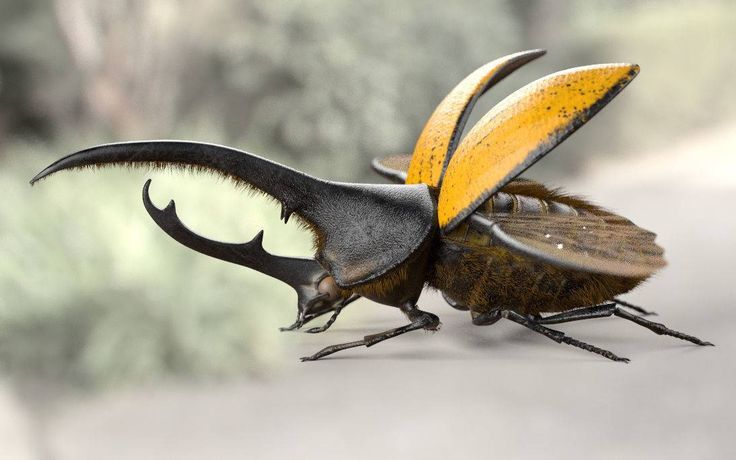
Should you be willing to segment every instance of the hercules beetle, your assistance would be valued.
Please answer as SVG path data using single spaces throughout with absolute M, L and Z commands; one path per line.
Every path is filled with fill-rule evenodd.
M 143 188 L 143 202 L 157 226 L 183 245 L 213 257 L 252 268 L 294 287 L 298 296 L 298 319 L 284 330 L 298 329 L 321 314 L 333 313 L 323 326 L 307 330 L 321 333 L 333 323 L 344 307 L 361 296 L 399 309 L 409 318 L 409 324 L 351 342 L 331 346 L 301 360 L 315 360 L 347 348 L 369 346 L 416 329 L 438 330 L 440 318 L 417 307 L 418 297 L 425 286 L 440 290 L 450 306 L 470 312 L 474 325 L 489 325 L 504 317 L 560 343 L 565 343 L 619 362 L 629 360 L 546 327 L 550 324 L 616 315 L 656 332 L 702 345 L 711 344 L 642 318 L 650 312 L 617 299 L 665 265 L 662 249 L 655 243 L 655 235 L 625 219 L 588 202 L 518 176 L 598 112 L 638 74 L 638 65 L 612 64 L 578 67 L 546 76 L 518 90 L 494 107 L 460 140 L 471 109 L 484 92 L 519 67 L 545 53 L 538 49 L 505 56 L 478 68 L 457 85 L 437 107 L 422 130 L 412 156 L 395 156 L 374 160 L 374 169 L 397 185 L 340 183 L 318 179 L 249 153 L 218 145 L 179 141 L 147 141 L 100 145 L 65 156 L 39 173 L 31 183 L 64 169 L 111 165 L 147 165 L 210 170 L 276 198 L 282 205 L 281 217 L 285 221 L 295 214 L 314 235 L 316 254 L 313 260 L 271 255 L 262 248 L 263 231 L 247 244 L 233 244 L 209 240 L 188 230 L 178 218 L 173 201 L 161 211 L 149 199 L 150 179 Z

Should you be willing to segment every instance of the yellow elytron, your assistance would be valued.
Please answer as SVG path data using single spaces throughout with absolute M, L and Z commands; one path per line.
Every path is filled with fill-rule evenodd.
M 455 149 L 464 120 L 478 97 L 495 83 L 523 64 L 544 54 L 540 49 L 515 54 L 501 58 L 481 67 L 464 79 L 438 106 L 426 124 L 416 144 L 405 183 L 422 183 L 441 188 L 438 206 L 439 225 L 445 234 L 450 231 L 509 180 L 518 175 L 589 119 L 629 83 L 638 74 L 639 66 L 628 64 L 614 64 L 579 67 L 550 75 L 524 87 L 501 102 L 483 117 Z

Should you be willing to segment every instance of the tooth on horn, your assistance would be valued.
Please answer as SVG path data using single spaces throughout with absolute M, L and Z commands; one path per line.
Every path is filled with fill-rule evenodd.
M 285 205 L 282 204 L 281 210 L 281 214 L 280 218 L 285 222 L 283 223 L 288 223 L 288 221 L 293 211 Z

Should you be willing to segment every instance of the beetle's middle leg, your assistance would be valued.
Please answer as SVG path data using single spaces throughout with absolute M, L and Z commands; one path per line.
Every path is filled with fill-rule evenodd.
M 411 323 L 407 325 L 389 330 L 376 334 L 366 336 L 361 340 L 334 345 L 326 347 L 311 356 L 301 358 L 301 361 L 313 361 L 343 350 L 363 346 L 369 347 L 381 342 L 408 332 L 420 329 L 433 330 L 438 330 L 441 324 L 438 317 L 431 313 L 420 310 L 412 303 L 401 307 L 402 312 L 410 319 Z
M 630 309 L 639 313 L 643 316 L 655 316 L 659 315 L 656 312 L 647 310 L 641 307 L 616 298 L 612 298 L 613 302 L 619 305 Z

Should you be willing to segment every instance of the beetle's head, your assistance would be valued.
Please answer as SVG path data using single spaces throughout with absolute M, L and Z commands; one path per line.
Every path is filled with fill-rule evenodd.
M 296 320 L 292 325 L 280 328 L 282 331 L 298 329 L 314 319 L 327 314 L 338 312 L 345 306 L 360 297 L 350 292 L 339 288 L 336 283 L 334 278 L 322 269 L 322 273 L 314 272 L 315 276 L 312 282 L 296 286 L 292 285 L 296 290 L 298 298 L 298 308 Z

